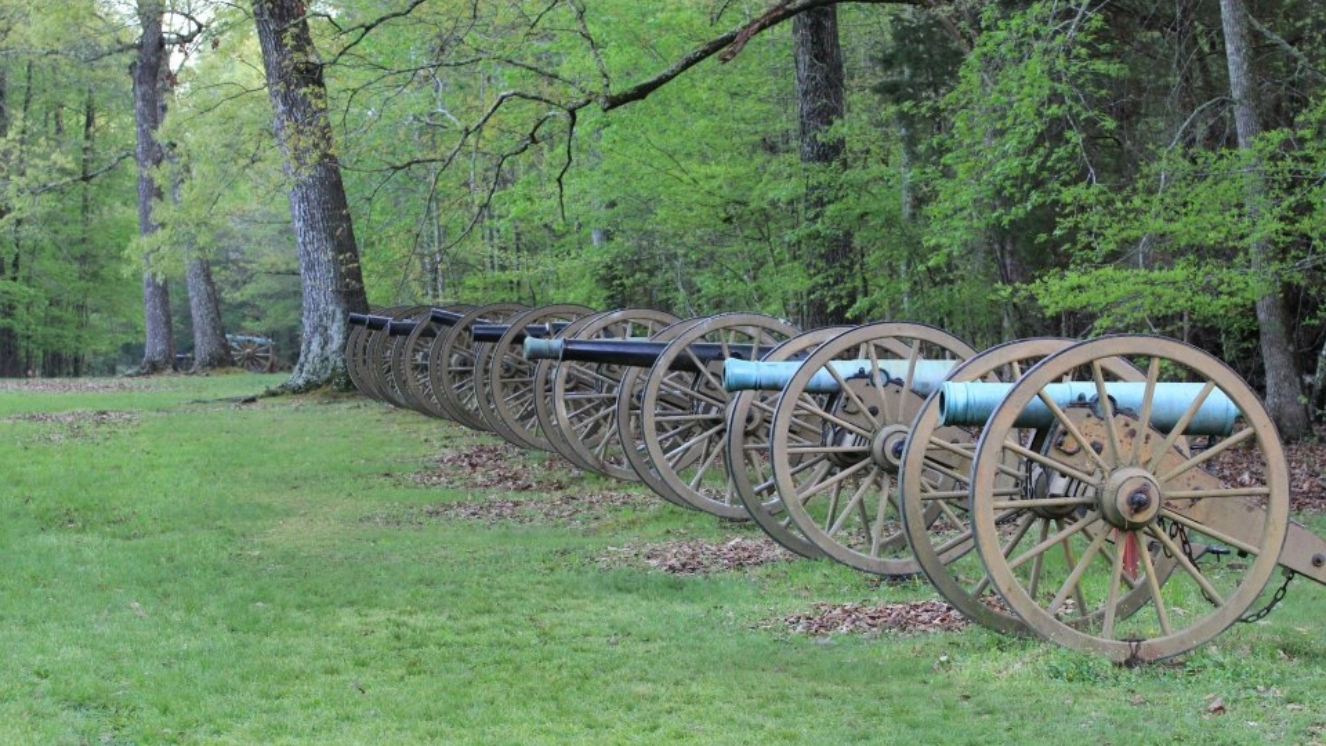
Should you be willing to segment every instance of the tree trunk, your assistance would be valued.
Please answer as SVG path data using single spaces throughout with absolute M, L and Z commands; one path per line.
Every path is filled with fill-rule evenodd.
M 841 138 L 827 136 L 829 128 L 845 114 L 845 75 L 839 39 L 835 6 L 830 6 L 804 12 L 794 17 L 792 33 L 795 59 L 801 162 L 812 167 L 806 193 L 803 220 L 813 229 L 806 232 L 809 284 L 802 321 L 803 328 L 848 323 L 848 310 L 855 301 L 856 269 L 853 265 L 853 239 L 851 233 L 824 225 L 826 208 L 832 197 L 821 172 L 828 167 L 841 164 L 845 146 Z
M 194 372 L 234 366 L 226 338 L 219 308 L 218 296 L 207 259 L 201 256 L 194 256 L 188 263 L 186 275 L 194 342 Z
M 1257 239 L 1251 247 L 1253 269 L 1267 289 L 1255 303 L 1261 354 L 1266 376 L 1266 405 L 1283 438 L 1290 441 L 1301 439 L 1310 433 L 1300 367 L 1293 349 L 1289 332 L 1290 322 L 1283 303 L 1282 284 L 1275 275 L 1278 258 L 1276 248 L 1268 241 Z M 1247 12 L 1242 0 L 1222 0 L 1220 4 L 1237 137 L 1240 149 L 1250 149 L 1261 132 L 1260 110 L 1256 86 L 1251 70 Z M 1260 169 L 1252 169 L 1248 198 L 1249 213 L 1255 216 L 1265 188 Z
M 166 57 L 162 21 L 163 9 L 159 0 L 138 0 L 138 14 L 142 35 L 139 42 L 137 59 L 131 66 L 137 140 L 135 154 L 138 170 L 137 184 L 138 214 L 140 235 L 147 236 L 159 229 L 153 217 L 153 202 L 161 197 L 162 191 L 151 174 L 163 161 L 163 149 L 155 137 L 164 116 L 163 79 Z M 144 258 L 143 292 L 145 316 L 145 343 L 144 356 L 139 372 L 148 374 L 171 370 L 174 362 L 174 352 L 169 295 L 165 281 L 152 271 L 150 256 Z
M 292 182 L 289 194 L 303 289 L 302 340 L 299 360 L 284 389 L 298 392 L 330 383 L 344 388 L 350 385 L 345 368 L 344 347 L 348 332 L 348 313 L 368 311 L 349 208 L 334 151 L 323 76 L 300 0 L 253 0 L 254 16 L 264 61 L 267 84 L 274 111 L 276 136 L 285 161 L 284 170 Z

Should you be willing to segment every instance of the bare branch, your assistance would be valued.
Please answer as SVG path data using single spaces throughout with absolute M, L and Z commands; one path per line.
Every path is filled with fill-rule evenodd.
M 406 8 L 400 11 L 388 13 L 365 23 L 342 30 L 338 29 L 340 34 L 354 33 L 354 37 L 346 45 L 339 49 L 333 58 L 326 65 L 335 65 L 343 55 L 363 41 L 365 37 L 377 27 L 388 21 L 409 16 L 414 10 L 424 4 L 427 0 L 411 0 Z

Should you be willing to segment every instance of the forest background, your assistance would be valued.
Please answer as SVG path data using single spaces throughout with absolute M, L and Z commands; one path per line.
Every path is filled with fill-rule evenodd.
M 1175 336 L 1215 352 L 1258 386 L 1271 387 L 1271 408 L 1288 438 L 1304 435 L 1326 392 L 1326 285 L 1320 244 L 1326 227 L 1326 7 L 1310 0 L 1107 0 L 832 2 L 821 0 L 375 0 L 218 2 L 214 0 L 71 0 L 39 7 L 24 0 L 0 0 L 0 376 L 109 374 L 134 369 L 144 358 L 146 285 L 172 289 L 167 337 L 188 353 L 192 334 L 185 279 L 200 261 L 211 270 L 224 330 L 268 335 L 293 365 L 301 345 L 301 260 L 287 196 L 302 173 L 287 157 L 315 135 L 295 130 L 274 138 L 273 103 L 286 85 L 270 89 L 254 20 L 282 8 L 281 35 L 307 29 L 313 46 L 299 59 L 326 84 L 309 91 L 332 125 L 324 143 L 342 175 L 366 297 L 374 307 L 449 302 L 578 302 L 599 308 L 647 306 L 690 316 L 732 310 L 768 312 L 804 324 L 905 318 L 934 324 L 984 347 L 1017 337 L 1139 331 Z M 167 54 L 157 86 L 165 112 L 153 131 L 162 154 L 148 169 L 151 231 L 142 222 L 135 79 L 154 17 Z

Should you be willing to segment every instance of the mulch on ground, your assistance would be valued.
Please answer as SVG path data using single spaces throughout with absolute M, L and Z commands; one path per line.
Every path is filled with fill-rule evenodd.
M 777 562 L 792 560 L 795 556 L 771 540 L 761 537 L 750 538 L 737 537 L 731 539 L 714 541 L 695 539 L 685 539 L 658 543 L 612 547 L 599 559 L 599 566 L 605 568 L 641 564 L 670 574 L 691 576 L 743 570 Z
M 1285 454 L 1288 465 L 1291 509 L 1296 512 L 1326 512 L 1326 424 L 1316 428 L 1314 437 L 1301 443 L 1285 445 Z M 1245 485 L 1258 483 L 1265 479 L 1260 457 L 1254 458 L 1253 447 L 1248 444 L 1242 444 L 1214 458 L 1209 468 L 1223 480 L 1233 485 Z
M 907 603 L 885 603 L 876 605 L 857 603 L 815 603 L 809 612 L 785 616 L 782 621 L 794 632 L 817 636 L 837 634 L 877 634 L 883 631 L 906 633 L 921 633 L 955 631 L 967 626 L 968 622 L 957 610 L 939 601 L 919 601 Z

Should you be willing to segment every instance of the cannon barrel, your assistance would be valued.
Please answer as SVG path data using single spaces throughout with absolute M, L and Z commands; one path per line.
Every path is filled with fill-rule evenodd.
M 541 339 L 527 337 L 524 342 L 524 354 L 527 359 L 536 360 L 543 359 L 611 364 L 634 367 L 651 367 L 670 344 L 664 341 L 653 341 L 642 338 L 608 339 Z M 745 344 L 728 345 L 698 342 L 687 346 L 691 353 L 703 363 L 734 358 L 749 358 L 753 353 L 752 346 Z M 690 355 L 677 357 L 670 367 L 675 370 L 695 370 L 696 366 Z
M 829 367 L 845 380 L 872 378 L 876 362 L 881 374 L 887 376 L 890 381 L 900 383 L 906 379 L 909 367 L 914 366 L 911 374 L 912 390 L 923 396 L 932 393 L 959 361 L 953 360 L 917 360 L 885 359 L 876 361 L 864 360 L 831 360 Z M 802 366 L 802 362 L 792 361 L 767 362 L 730 359 L 725 362 L 723 374 L 724 388 L 730 392 L 749 390 L 764 391 L 781 391 Z M 839 389 L 838 380 L 828 369 L 821 369 L 812 376 L 805 389 L 809 393 L 836 393 Z
M 407 336 L 414 331 L 419 323 L 413 320 L 401 320 L 393 319 L 388 324 L 387 328 L 388 336 Z
M 350 313 L 348 317 L 348 321 L 351 325 L 362 326 L 375 331 L 380 331 L 386 329 L 392 320 L 391 317 L 370 314 Z
M 942 426 L 983 426 L 1014 384 L 978 382 L 960 383 L 949 382 L 942 385 L 939 395 L 939 416 Z M 1175 427 L 1203 388 L 1201 383 L 1158 382 L 1155 386 L 1149 424 L 1161 432 L 1168 432 Z M 1222 391 L 1212 390 L 1200 406 L 1186 429 L 1188 434 L 1225 436 L 1230 433 L 1239 410 Z M 1098 397 L 1095 383 L 1090 380 L 1049 384 L 1043 392 L 1061 408 L 1077 405 L 1095 405 Z M 1146 383 L 1112 381 L 1105 384 L 1106 394 L 1113 401 L 1115 411 L 1141 412 Z M 1029 402 L 1015 422 L 1016 427 L 1044 427 L 1053 424 L 1055 417 L 1039 397 Z
M 440 308 L 433 307 L 430 311 L 430 318 L 432 322 L 446 326 L 453 326 L 458 323 L 465 317 L 465 313 L 459 313 Z
M 518 332 L 512 343 L 521 343 L 528 338 L 545 338 L 550 337 L 562 331 L 568 326 L 570 322 L 550 322 L 550 323 L 526 325 L 523 332 Z M 511 325 L 490 323 L 476 323 L 471 326 L 471 335 L 474 342 L 485 343 L 491 343 L 498 342 L 510 329 Z

